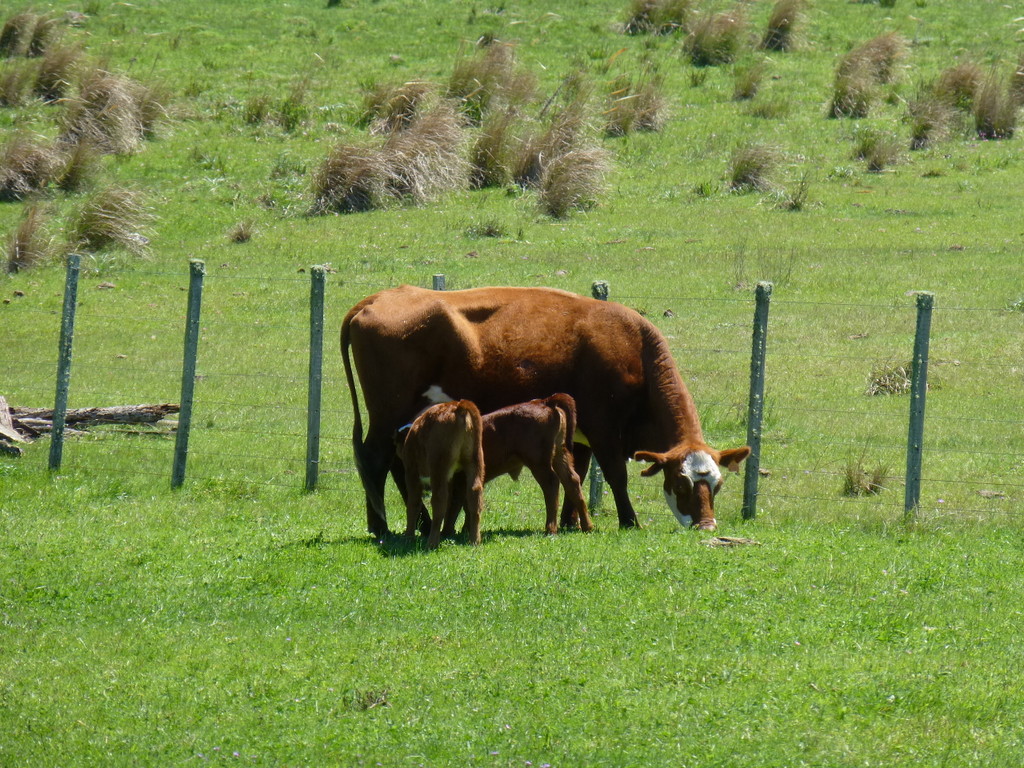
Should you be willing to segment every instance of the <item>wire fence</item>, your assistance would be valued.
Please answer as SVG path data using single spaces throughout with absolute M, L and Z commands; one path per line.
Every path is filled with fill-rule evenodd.
M 914 343 L 915 309 L 911 299 L 887 304 L 787 301 L 784 291 L 773 297 L 767 335 L 767 360 L 757 513 L 778 513 L 795 506 L 891 515 L 902 513 L 908 438 L 908 380 Z M 213 270 L 205 278 L 186 484 L 196 486 L 230 484 L 240 489 L 260 485 L 301 489 L 306 475 L 309 378 L 310 274 L 271 277 Z M 932 327 L 920 505 L 933 513 L 986 518 L 1020 513 L 1024 480 L 1024 314 L 1003 308 L 943 306 L 938 294 Z M 69 408 L 179 402 L 188 277 L 184 271 L 137 272 L 140 290 L 122 291 L 89 280 L 83 285 L 76 318 Z M 708 442 L 721 448 L 744 444 L 747 435 L 753 293 L 746 290 L 728 298 L 616 292 L 614 285 L 609 299 L 637 309 L 663 331 L 697 405 Z M 327 273 L 318 488 L 354 509 L 362 507 L 362 493 L 351 454 L 352 415 L 336 337 L 343 315 L 358 300 L 389 285 Z M 4 362 L 1 392 L 14 407 L 53 405 L 60 324 L 60 296 L 6 307 L 5 347 L 32 351 Z M 102 473 L 127 484 L 135 477 L 170 477 L 175 445 L 173 424 L 97 428 L 69 443 L 61 472 Z M 658 496 L 657 484 L 633 482 L 632 493 Z

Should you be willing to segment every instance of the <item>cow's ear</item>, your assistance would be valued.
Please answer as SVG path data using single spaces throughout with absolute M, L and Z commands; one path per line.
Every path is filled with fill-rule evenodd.
M 724 467 L 733 472 L 738 472 L 740 463 L 746 459 L 751 454 L 751 449 L 748 445 L 738 448 L 725 450 L 720 453 L 719 464 Z
M 667 458 L 665 454 L 660 454 L 647 451 L 639 451 L 634 454 L 634 461 L 641 461 L 652 462 L 652 465 L 641 471 L 642 476 L 648 477 L 656 474 L 664 468 Z

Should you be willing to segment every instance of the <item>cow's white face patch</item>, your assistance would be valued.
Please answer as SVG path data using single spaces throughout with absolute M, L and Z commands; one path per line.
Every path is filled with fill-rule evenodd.
M 693 524 L 693 518 L 689 515 L 684 514 L 679 510 L 677 500 L 674 494 L 667 492 L 665 492 L 666 501 L 678 522 L 685 528 L 690 528 Z
M 435 384 L 430 386 L 423 394 L 425 398 L 434 404 L 452 402 L 454 399 L 442 390 L 440 386 Z
M 721 472 L 717 464 L 709 454 L 703 451 L 694 451 L 683 461 L 682 472 L 693 484 L 703 481 L 707 482 L 713 490 L 721 479 Z

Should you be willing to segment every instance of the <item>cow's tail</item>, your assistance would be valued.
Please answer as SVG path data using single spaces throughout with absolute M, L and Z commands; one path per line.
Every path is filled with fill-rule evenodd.
M 356 466 L 361 476 L 363 468 L 362 456 L 364 445 L 362 423 L 358 395 L 350 358 L 350 347 L 351 343 L 350 332 L 351 321 L 355 315 L 362 307 L 362 302 L 349 311 L 343 321 L 341 332 L 341 350 L 346 378 L 351 398 L 354 416 L 353 427 L 353 442 Z
M 574 436 L 576 432 L 576 411 L 575 402 L 571 396 L 563 393 L 558 393 L 548 398 L 549 404 L 561 413 L 564 421 L 565 433 L 565 445 L 568 451 L 572 454 L 574 442 Z

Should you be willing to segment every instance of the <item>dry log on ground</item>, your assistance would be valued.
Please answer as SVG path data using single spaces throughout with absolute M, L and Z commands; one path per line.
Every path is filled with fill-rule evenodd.
M 180 406 L 176 404 L 145 404 L 75 409 L 70 409 L 66 411 L 65 423 L 69 425 L 85 426 L 101 424 L 156 423 L 170 414 L 179 412 Z M 39 419 L 52 422 L 53 409 L 13 407 L 10 410 L 13 417 L 18 420 Z

